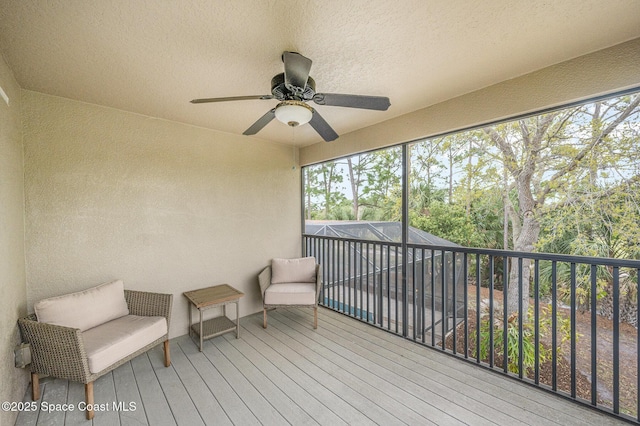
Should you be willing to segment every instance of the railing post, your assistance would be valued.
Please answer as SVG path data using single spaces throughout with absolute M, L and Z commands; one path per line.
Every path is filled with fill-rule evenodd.
M 554 259 L 552 262 L 551 288 L 552 294 L 552 390 L 557 392 L 557 263 Z
M 534 316 L 535 338 L 535 364 L 534 381 L 537 386 L 539 384 L 540 374 L 540 335 L 539 308 L 540 310 L 540 267 L 539 260 L 535 258 L 534 281 Z
M 509 314 L 508 305 L 509 269 L 509 258 L 505 256 L 503 258 L 503 276 L 502 280 L 503 302 L 502 310 L 503 312 L 503 327 L 502 331 L 503 347 L 503 369 L 505 373 L 508 373 L 508 364 L 509 360 L 508 353 L 508 325 Z
M 570 355 L 571 363 L 571 397 L 576 398 L 577 391 L 576 390 L 576 372 L 577 368 L 576 361 L 577 363 L 576 350 L 577 350 L 576 343 L 577 336 L 576 317 L 576 305 L 577 301 L 576 296 L 577 289 L 576 266 L 576 262 L 571 262 L 570 267 L 570 283 L 571 287 L 570 300 L 571 307 L 570 314 L 571 328 L 570 332 L 571 334 L 570 341 L 571 351 Z
M 476 356 L 476 362 L 479 363 L 481 362 L 480 346 L 481 339 L 480 335 L 481 317 L 481 291 L 480 291 L 482 283 L 481 282 L 481 258 L 478 252 L 475 257 L 476 257 L 476 269 L 475 273 L 476 289 L 476 336 L 475 344 Z
M 597 305 L 597 266 L 593 264 L 590 265 L 591 283 L 591 291 L 590 289 L 591 303 L 590 309 L 591 315 L 591 403 L 593 406 L 597 406 L 598 395 L 597 387 L 598 383 L 597 364 L 597 313 L 596 309 Z
M 489 258 L 489 325 L 489 364 L 492 369 L 494 366 L 494 350 L 493 352 L 494 344 L 494 271 L 495 273 L 494 264 L 494 257 L 492 254 Z
M 636 372 L 640 367 L 640 298 L 636 298 L 636 324 L 637 328 L 636 345 L 636 354 L 637 358 L 636 361 Z M 636 400 L 637 408 L 636 406 L 637 415 L 636 419 L 640 422 L 640 374 L 637 374 L 636 396 Z M 640 290 L 640 267 L 636 271 L 636 288 Z
M 465 358 L 468 358 L 469 343 L 468 338 L 469 329 L 468 328 L 468 319 L 469 315 L 468 298 L 469 275 L 468 268 L 468 255 L 465 251 L 463 254 L 463 275 L 464 279 L 463 284 L 463 293 L 464 297 L 463 301 L 464 307 L 464 354 Z M 475 308 L 479 310 L 479 307 Z
M 620 413 L 620 360 L 620 299 L 620 294 L 619 267 L 615 266 L 613 268 L 613 313 L 612 317 L 613 325 L 613 411 L 616 415 Z
M 523 357 L 523 324 L 525 317 L 528 313 L 523 312 L 523 291 L 523 258 L 519 256 L 518 261 L 518 362 L 519 378 L 522 379 L 524 375 L 523 368 L 524 368 Z M 505 347 L 506 349 L 507 343 L 505 339 Z
M 435 275 L 436 271 L 435 264 L 435 252 L 432 248 L 431 253 L 431 277 L 430 281 L 431 299 L 431 346 L 434 347 L 436 346 L 435 339 L 436 323 L 435 314 L 436 307 L 435 299 L 436 301 L 435 292 Z

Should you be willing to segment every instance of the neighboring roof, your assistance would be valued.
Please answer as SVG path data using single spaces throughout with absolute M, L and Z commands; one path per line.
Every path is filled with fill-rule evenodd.
M 308 220 L 305 223 L 305 233 L 312 235 L 326 236 L 388 242 L 400 242 L 402 233 L 402 225 L 400 222 L 382 221 L 330 221 Z M 459 247 L 459 245 L 447 240 L 429 233 L 413 227 L 409 227 L 409 243 L 418 244 L 424 244 L 442 246 Z

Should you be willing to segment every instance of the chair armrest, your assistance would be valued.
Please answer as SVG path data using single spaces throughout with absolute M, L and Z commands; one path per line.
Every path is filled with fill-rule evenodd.
M 260 273 L 258 277 L 261 293 L 262 298 L 264 303 L 264 298 L 266 289 L 271 285 L 271 267 L 267 265 Z
M 162 316 L 166 318 L 167 322 L 167 327 L 169 327 L 172 308 L 173 294 L 157 293 L 129 290 L 125 290 L 125 298 L 131 315 L 146 316 Z
M 32 358 L 31 369 L 32 373 L 46 374 L 56 377 L 87 384 L 87 379 L 90 375 L 87 358 L 80 329 L 38 322 L 33 314 L 31 316 L 19 319 L 18 323 L 23 341 L 31 345 L 31 354 Z
M 316 305 L 318 304 L 318 300 L 322 289 L 322 284 L 323 278 L 322 269 L 321 265 L 317 264 L 316 267 Z

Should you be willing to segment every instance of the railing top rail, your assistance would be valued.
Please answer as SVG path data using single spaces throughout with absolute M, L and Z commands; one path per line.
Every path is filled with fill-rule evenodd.
M 490 255 L 497 257 L 508 257 L 548 261 L 552 261 L 581 264 L 624 267 L 640 269 L 640 260 L 599 257 L 595 257 L 572 255 L 548 253 L 524 252 L 509 250 L 505 250 L 478 248 L 440 246 L 408 243 L 406 247 L 413 248 L 423 248 L 431 250 L 473 254 Z
M 386 241 L 368 239 L 348 238 L 332 236 L 328 236 L 308 234 L 303 234 L 303 237 L 308 238 L 317 239 L 332 240 L 336 240 L 349 242 L 360 243 L 366 243 L 375 244 L 394 247 L 395 246 L 399 247 L 402 246 L 402 242 Z
M 563 262 L 581 264 L 598 265 L 629 268 L 640 269 L 640 260 L 597 257 L 547 253 L 524 252 L 509 250 L 504 250 L 481 248 L 472 248 L 460 246 L 455 247 L 412 243 L 408 243 L 406 247 L 411 248 L 460 253 L 487 255 L 498 257 L 507 257 L 537 260 Z M 347 238 L 303 234 L 303 237 L 316 239 L 335 240 L 345 241 L 359 243 L 368 243 L 393 246 L 401 246 L 401 242 L 394 242 Z

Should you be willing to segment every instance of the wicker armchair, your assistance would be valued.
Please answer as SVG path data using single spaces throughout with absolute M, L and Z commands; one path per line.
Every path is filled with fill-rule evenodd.
M 94 404 L 93 383 L 96 379 L 102 376 L 139 355 L 163 342 L 164 346 L 165 367 L 170 367 L 170 357 L 168 335 L 173 295 L 128 290 L 124 290 L 124 296 L 129 309 L 130 315 L 145 316 L 160 316 L 166 318 L 167 328 L 168 333 L 98 372 L 92 373 L 89 368 L 82 331 L 79 329 L 38 322 L 35 314 L 19 319 L 18 322 L 23 341 L 31 345 L 32 361 L 30 365 L 32 382 L 32 397 L 34 401 L 40 398 L 39 379 L 40 374 L 69 380 L 85 384 L 85 390 L 86 402 L 89 407 Z M 92 419 L 94 415 L 93 410 L 87 409 L 87 419 Z
M 317 329 L 317 322 L 318 301 L 322 286 L 322 270 L 320 265 L 315 264 L 315 258 L 308 257 L 299 259 L 272 259 L 272 265 L 264 268 L 258 277 L 263 303 L 263 328 L 267 328 L 267 310 L 279 307 L 308 307 L 314 309 L 314 329 Z

